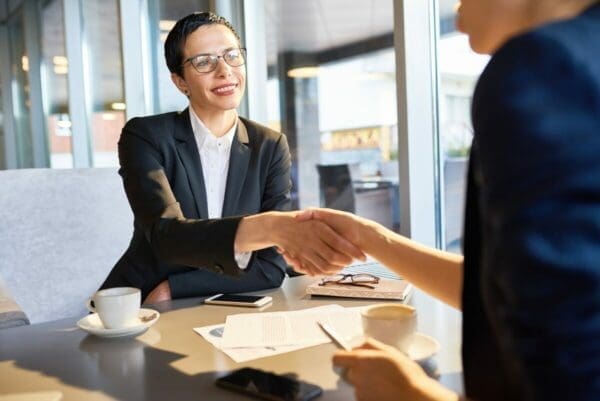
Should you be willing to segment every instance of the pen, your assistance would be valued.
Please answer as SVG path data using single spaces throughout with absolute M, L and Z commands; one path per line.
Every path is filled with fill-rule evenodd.
M 322 329 L 333 341 L 335 343 L 339 346 L 346 351 L 352 351 L 352 348 L 330 325 L 326 323 L 318 322 L 319 325 Z

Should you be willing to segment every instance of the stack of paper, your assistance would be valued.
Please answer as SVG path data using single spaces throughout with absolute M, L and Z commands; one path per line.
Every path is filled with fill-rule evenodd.
M 326 343 L 331 341 L 319 326 L 318 322 L 328 323 L 346 340 L 351 343 L 362 337 L 362 329 L 359 308 L 344 308 L 338 305 L 328 305 L 319 307 L 295 311 L 240 314 L 228 316 L 225 324 L 209 326 L 193 329 L 199 334 L 217 348 L 224 352 L 238 363 L 250 360 L 279 354 Z

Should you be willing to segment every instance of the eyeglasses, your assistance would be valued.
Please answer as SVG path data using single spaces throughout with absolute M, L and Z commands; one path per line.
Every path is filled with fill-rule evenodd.
M 235 67 L 239 67 L 245 64 L 246 48 L 231 48 L 224 51 L 221 55 L 213 54 L 200 54 L 187 58 L 182 64 L 182 68 L 188 63 L 192 65 L 197 72 L 202 73 L 208 73 L 214 71 L 217 67 L 220 57 L 230 66 Z
M 320 286 L 324 286 L 332 284 L 349 285 L 365 287 L 373 289 L 375 288 L 375 285 L 379 283 L 379 277 L 369 274 L 363 273 L 358 274 L 339 274 L 323 278 L 319 284 Z

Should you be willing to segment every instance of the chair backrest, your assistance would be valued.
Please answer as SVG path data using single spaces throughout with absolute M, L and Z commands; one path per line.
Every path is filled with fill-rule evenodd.
M 132 232 L 133 217 L 116 168 L 96 168 L 92 169 L 29 169 L 0 171 L 0 273 L 15 299 L 25 312 L 32 323 L 36 323 L 85 314 L 84 303 L 99 286 L 127 246 Z
M 352 179 L 349 166 L 348 164 L 337 164 L 333 165 L 317 165 L 319 177 L 320 197 L 320 206 L 355 213 L 355 204 L 354 191 L 352 183 Z

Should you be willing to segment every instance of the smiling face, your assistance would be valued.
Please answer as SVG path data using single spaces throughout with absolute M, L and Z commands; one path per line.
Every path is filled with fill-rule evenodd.
M 183 76 L 172 74 L 173 81 L 182 92 L 188 94 L 190 102 L 197 114 L 208 117 L 212 117 L 235 110 L 238 106 L 245 91 L 245 81 L 246 77 L 245 66 L 231 67 L 221 57 L 214 71 L 206 73 L 198 73 L 190 63 L 185 63 L 182 72 Z M 222 55 L 226 49 L 237 48 L 241 45 L 235 36 L 226 26 L 219 24 L 213 24 L 200 27 L 187 37 L 183 50 L 182 62 L 190 57 L 200 54 L 209 54 Z
M 529 25 L 528 20 L 530 4 L 530 0 L 462 0 L 458 9 L 457 26 L 460 31 L 468 35 L 472 49 L 479 53 L 492 54 L 506 41 Z

